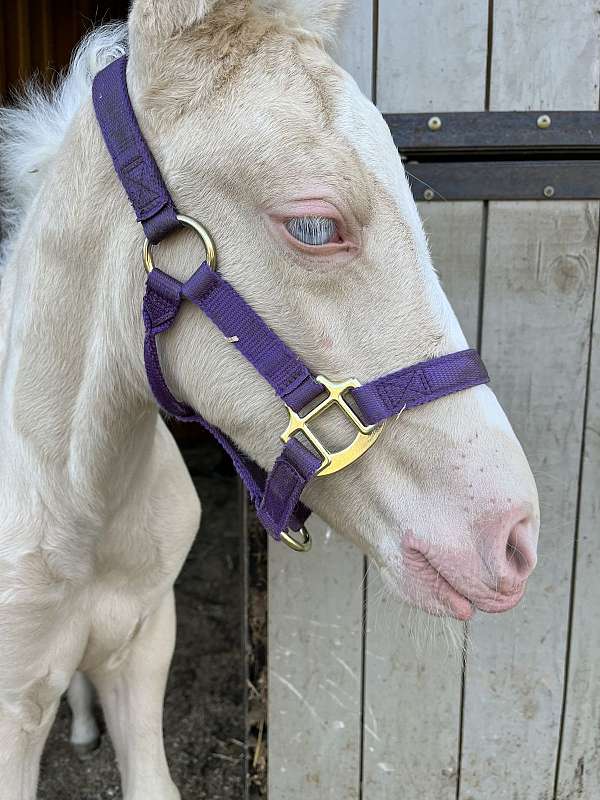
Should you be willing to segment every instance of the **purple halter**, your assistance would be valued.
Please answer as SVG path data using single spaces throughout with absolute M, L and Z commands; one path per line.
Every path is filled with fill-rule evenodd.
M 380 423 L 404 410 L 489 381 L 489 376 L 476 350 L 468 350 L 425 361 L 361 385 L 354 381 L 335 383 L 314 375 L 265 323 L 226 280 L 210 267 L 210 241 L 199 224 L 179 215 L 157 165 L 143 137 L 129 97 L 126 76 L 127 60 L 125 56 L 111 63 L 94 78 L 93 99 L 98 122 L 116 170 L 147 237 L 145 252 L 149 271 L 143 305 L 145 330 L 144 357 L 148 381 L 158 403 L 167 413 L 182 421 L 199 422 L 214 436 L 230 456 L 256 507 L 260 521 L 276 540 L 283 538 L 294 549 L 307 550 L 311 541 L 303 526 L 311 511 L 300 501 L 303 489 L 313 476 L 330 474 L 350 464 L 371 446 L 381 431 Z M 184 299 L 200 308 L 273 388 L 287 406 L 291 422 L 282 438 L 286 442 L 270 473 L 266 473 L 236 447 L 228 437 L 172 394 L 165 380 L 159 360 L 156 336 L 171 328 Z M 184 284 L 152 265 L 148 249 L 184 224 L 193 226 L 204 236 L 208 258 Z M 309 421 L 335 403 L 357 427 L 356 441 L 344 450 L 330 454 L 309 428 Z M 312 446 L 306 446 L 294 435 L 301 430 Z M 301 531 L 303 538 L 299 543 L 288 531 Z M 315 401 L 325 395 L 324 399 L 313 409 Z M 311 411 L 301 413 L 311 403 Z

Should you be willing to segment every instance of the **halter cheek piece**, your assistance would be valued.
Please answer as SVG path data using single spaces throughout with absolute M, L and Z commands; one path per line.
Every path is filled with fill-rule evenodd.
M 256 507 L 259 519 L 274 539 L 282 539 L 294 550 L 307 551 L 311 541 L 304 524 L 311 511 L 300 501 L 303 489 L 313 477 L 330 475 L 352 464 L 375 443 L 381 432 L 383 421 L 407 409 L 489 381 L 485 367 L 476 351 L 468 350 L 425 361 L 361 385 L 357 380 L 333 381 L 313 374 L 217 271 L 214 243 L 204 227 L 189 217 L 178 214 L 155 161 L 141 133 L 127 89 L 125 56 L 111 63 L 94 78 L 93 99 L 98 122 L 116 170 L 147 237 L 144 247 L 144 263 L 148 276 L 142 311 L 145 327 L 144 358 L 148 380 L 156 400 L 166 412 L 180 420 L 201 423 L 228 452 Z M 159 361 L 156 337 L 171 328 L 184 299 L 200 308 L 232 344 L 241 352 L 284 401 L 289 414 L 289 425 L 282 435 L 283 449 L 268 475 L 244 454 L 228 437 L 172 394 L 165 380 Z M 207 258 L 184 284 L 154 266 L 151 247 L 182 226 L 193 229 L 202 239 Z M 330 452 L 311 429 L 311 420 L 336 405 L 357 430 L 354 442 L 341 451 Z M 302 434 L 309 445 L 302 444 L 297 434 Z

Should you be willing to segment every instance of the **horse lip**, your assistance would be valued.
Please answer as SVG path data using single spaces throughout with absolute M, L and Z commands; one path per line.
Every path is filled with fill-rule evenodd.
M 437 597 L 444 603 L 445 610 L 453 617 L 461 621 L 466 621 L 471 619 L 475 611 L 474 605 L 468 597 L 460 592 L 446 579 L 442 575 L 438 575 L 436 590 Z
M 431 608 L 422 602 L 414 603 L 425 610 L 434 613 L 444 611 L 457 619 L 465 621 L 472 617 L 476 609 L 486 613 L 500 613 L 514 608 L 521 600 L 525 592 L 526 580 L 514 587 L 513 591 L 505 593 L 494 590 L 483 583 L 467 588 L 462 586 L 445 574 L 442 565 L 436 567 L 422 550 L 409 544 L 404 550 L 404 562 L 410 574 L 430 590 L 430 595 L 440 604 L 440 608 Z
M 501 613 L 513 609 L 521 600 L 525 594 L 526 580 L 515 587 L 513 591 L 505 593 L 489 588 L 485 584 L 481 584 L 482 591 L 478 591 L 475 586 L 471 592 L 457 585 L 433 565 L 425 555 L 424 557 L 432 568 L 441 579 L 445 581 L 454 593 L 468 601 L 476 609 L 485 613 Z
M 429 604 L 417 596 L 408 598 L 410 603 L 434 615 L 445 614 L 462 621 L 471 619 L 475 610 L 472 601 L 464 594 L 459 591 L 429 560 L 423 553 L 417 550 L 412 550 L 412 557 L 404 560 L 408 570 L 415 580 L 415 584 L 425 586 L 429 589 L 428 594 L 434 602 Z
M 487 613 L 501 613 L 512 609 L 519 603 L 525 594 L 526 581 L 517 589 L 509 594 L 503 594 L 495 591 L 493 596 L 488 598 L 482 598 L 471 600 L 480 611 Z

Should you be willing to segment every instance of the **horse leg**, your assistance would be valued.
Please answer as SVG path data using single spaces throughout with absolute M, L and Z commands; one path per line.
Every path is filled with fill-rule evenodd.
M 172 589 L 154 613 L 147 617 L 130 643 L 125 657 L 116 664 L 109 664 L 89 674 L 99 694 L 108 729 L 115 749 L 121 774 L 124 800 L 179 800 L 180 794 L 171 780 L 164 749 L 162 723 L 164 693 L 175 641 L 175 612 L 174 597 Z
M 9 800 L 36 800 L 40 760 L 45 743 L 56 714 L 62 693 L 66 688 L 63 674 L 56 675 L 49 673 L 24 685 L 0 692 L 0 796 Z
M 89 755 L 98 748 L 100 741 L 100 735 L 94 712 L 94 704 L 95 694 L 93 686 L 87 677 L 82 672 L 76 672 L 71 681 L 67 694 L 68 702 L 72 712 L 72 720 L 70 738 L 70 742 L 79 757 L 84 758 Z

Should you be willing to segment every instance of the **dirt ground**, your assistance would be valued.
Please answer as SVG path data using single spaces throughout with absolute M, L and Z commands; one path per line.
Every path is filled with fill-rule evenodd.
M 237 482 L 228 463 L 211 443 L 183 450 L 203 503 L 203 525 L 176 586 L 178 622 L 177 644 L 165 702 L 165 737 L 167 754 L 173 778 L 185 800 L 241 800 L 244 793 L 244 666 L 242 650 L 242 613 L 243 587 Z M 107 735 L 103 734 L 100 748 L 86 761 L 79 760 L 68 745 L 69 710 L 63 701 L 42 760 L 39 800 L 115 800 L 121 797 L 120 784 L 113 751 Z

